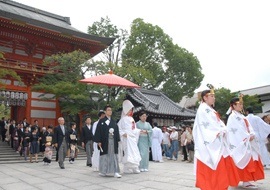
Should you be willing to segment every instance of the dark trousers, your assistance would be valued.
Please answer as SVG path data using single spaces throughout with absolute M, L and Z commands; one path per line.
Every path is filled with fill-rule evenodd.
M 183 160 L 187 160 L 188 156 L 187 158 L 187 153 L 186 146 L 182 146 L 182 152 L 184 157 Z
M 4 142 L 6 137 L 6 130 L 4 129 L 2 129 L 1 134 L 2 138 L 2 142 Z
M 10 143 L 12 149 L 13 147 L 13 136 L 10 137 Z

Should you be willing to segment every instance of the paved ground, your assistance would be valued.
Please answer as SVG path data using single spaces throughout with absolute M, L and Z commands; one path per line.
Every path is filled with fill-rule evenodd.
M 94 172 L 91 168 L 85 166 L 85 160 L 78 160 L 73 164 L 69 164 L 66 160 L 65 165 L 66 169 L 59 169 L 58 164 L 54 161 L 50 166 L 46 166 L 41 163 L 26 163 L 4 164 L 0 164 L 0 189 L 9 190 L 33 190 L 40 189 L 53 190 L 72 189 L 85 190 L 83 189 L 92 190 L 107 190 L 111 189 L 124 190 L 180 190 L 195 190 L 194 184 L 195 180 L 195 176 L 193 174 L 193 164 L 177 161 L 165 160 L 165 163 L 158 163 L 150 162 L 150 171 L 137 174 L 123 174 L 122 178 L 104 177 L 98 176 L 98 172 Z M 270 190 L 270 170 L 265 170 L 266 178 L 267 179 L 256 182 L 260 190 Z M 240 186 L 234 189 L 242 189 Z

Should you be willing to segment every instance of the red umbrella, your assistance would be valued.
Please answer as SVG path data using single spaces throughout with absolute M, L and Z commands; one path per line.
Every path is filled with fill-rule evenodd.
M 95 76 L 88 78 L 80 80 L 79 82 L 90 84 L 94 84 L 105 85 L 109 87 L 115 86 L 119 86 L 133 88 L 141 88 L 138 85 L 128 80 L 114 74 L 112 73 L 114 72 L 110 71 L 109 74 L 107 74 Z
M 117 86 L 131 88 L 141 88 L 138 85 L 128 80 L 116 75 L 114 75 L 112 71 L 109 71 L 109 74 L 100 75 L 91 77 L 90 78 L 86 78 L 78 81 L 80 82 L 90 84 L 105 85 L 109 87 L 109 89 L 113 86 Z M 109 102 L 110 90 L 109 90 L 107 102 Z

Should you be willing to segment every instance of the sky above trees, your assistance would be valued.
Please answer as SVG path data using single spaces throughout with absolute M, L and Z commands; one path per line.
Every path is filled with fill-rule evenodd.
M 91 1 L 79 0 L 75 1 L 53 0 L 15 0 L 18 2 L 60 15 L 70 17 L 72 26 L 86 33 L 89 25 L 103 17 L 109 16 L 113 24 L 120 28 L 129 30 L 133 20 L 141 17 L 144 21 L 160 27 L 171 37 L 175 43 L 193 53 L 199 60 L 205 77 L 200 88 L 197 91 L 205 89 L 207 83 L 212 83 L 216 88 L 224 87 L 234 91 L 242 90 L 270 84 L 269 72 L 270 68 L 268 52 L 270 44 L 270 28 L 268 26 L 270 15 L 268 9 L 270 2 L 266 0 L 255 1 L 249 0 L 229 0 L 225 1 L 205 0 L 187 0 L 171 1 L 153 0 L 147 1 L 141 0 L 133 1 L 115 0 Z

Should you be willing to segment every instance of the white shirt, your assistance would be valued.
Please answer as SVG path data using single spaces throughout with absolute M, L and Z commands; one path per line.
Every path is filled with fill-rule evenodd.
M 176 131 L 172 132 L 170 135 L 170 139 L 173 140 L 178 140 L 178 132 Z
M 168 132 L 164 132 L 163 135 L 163 144 L 170 144 L 170 136 Z

